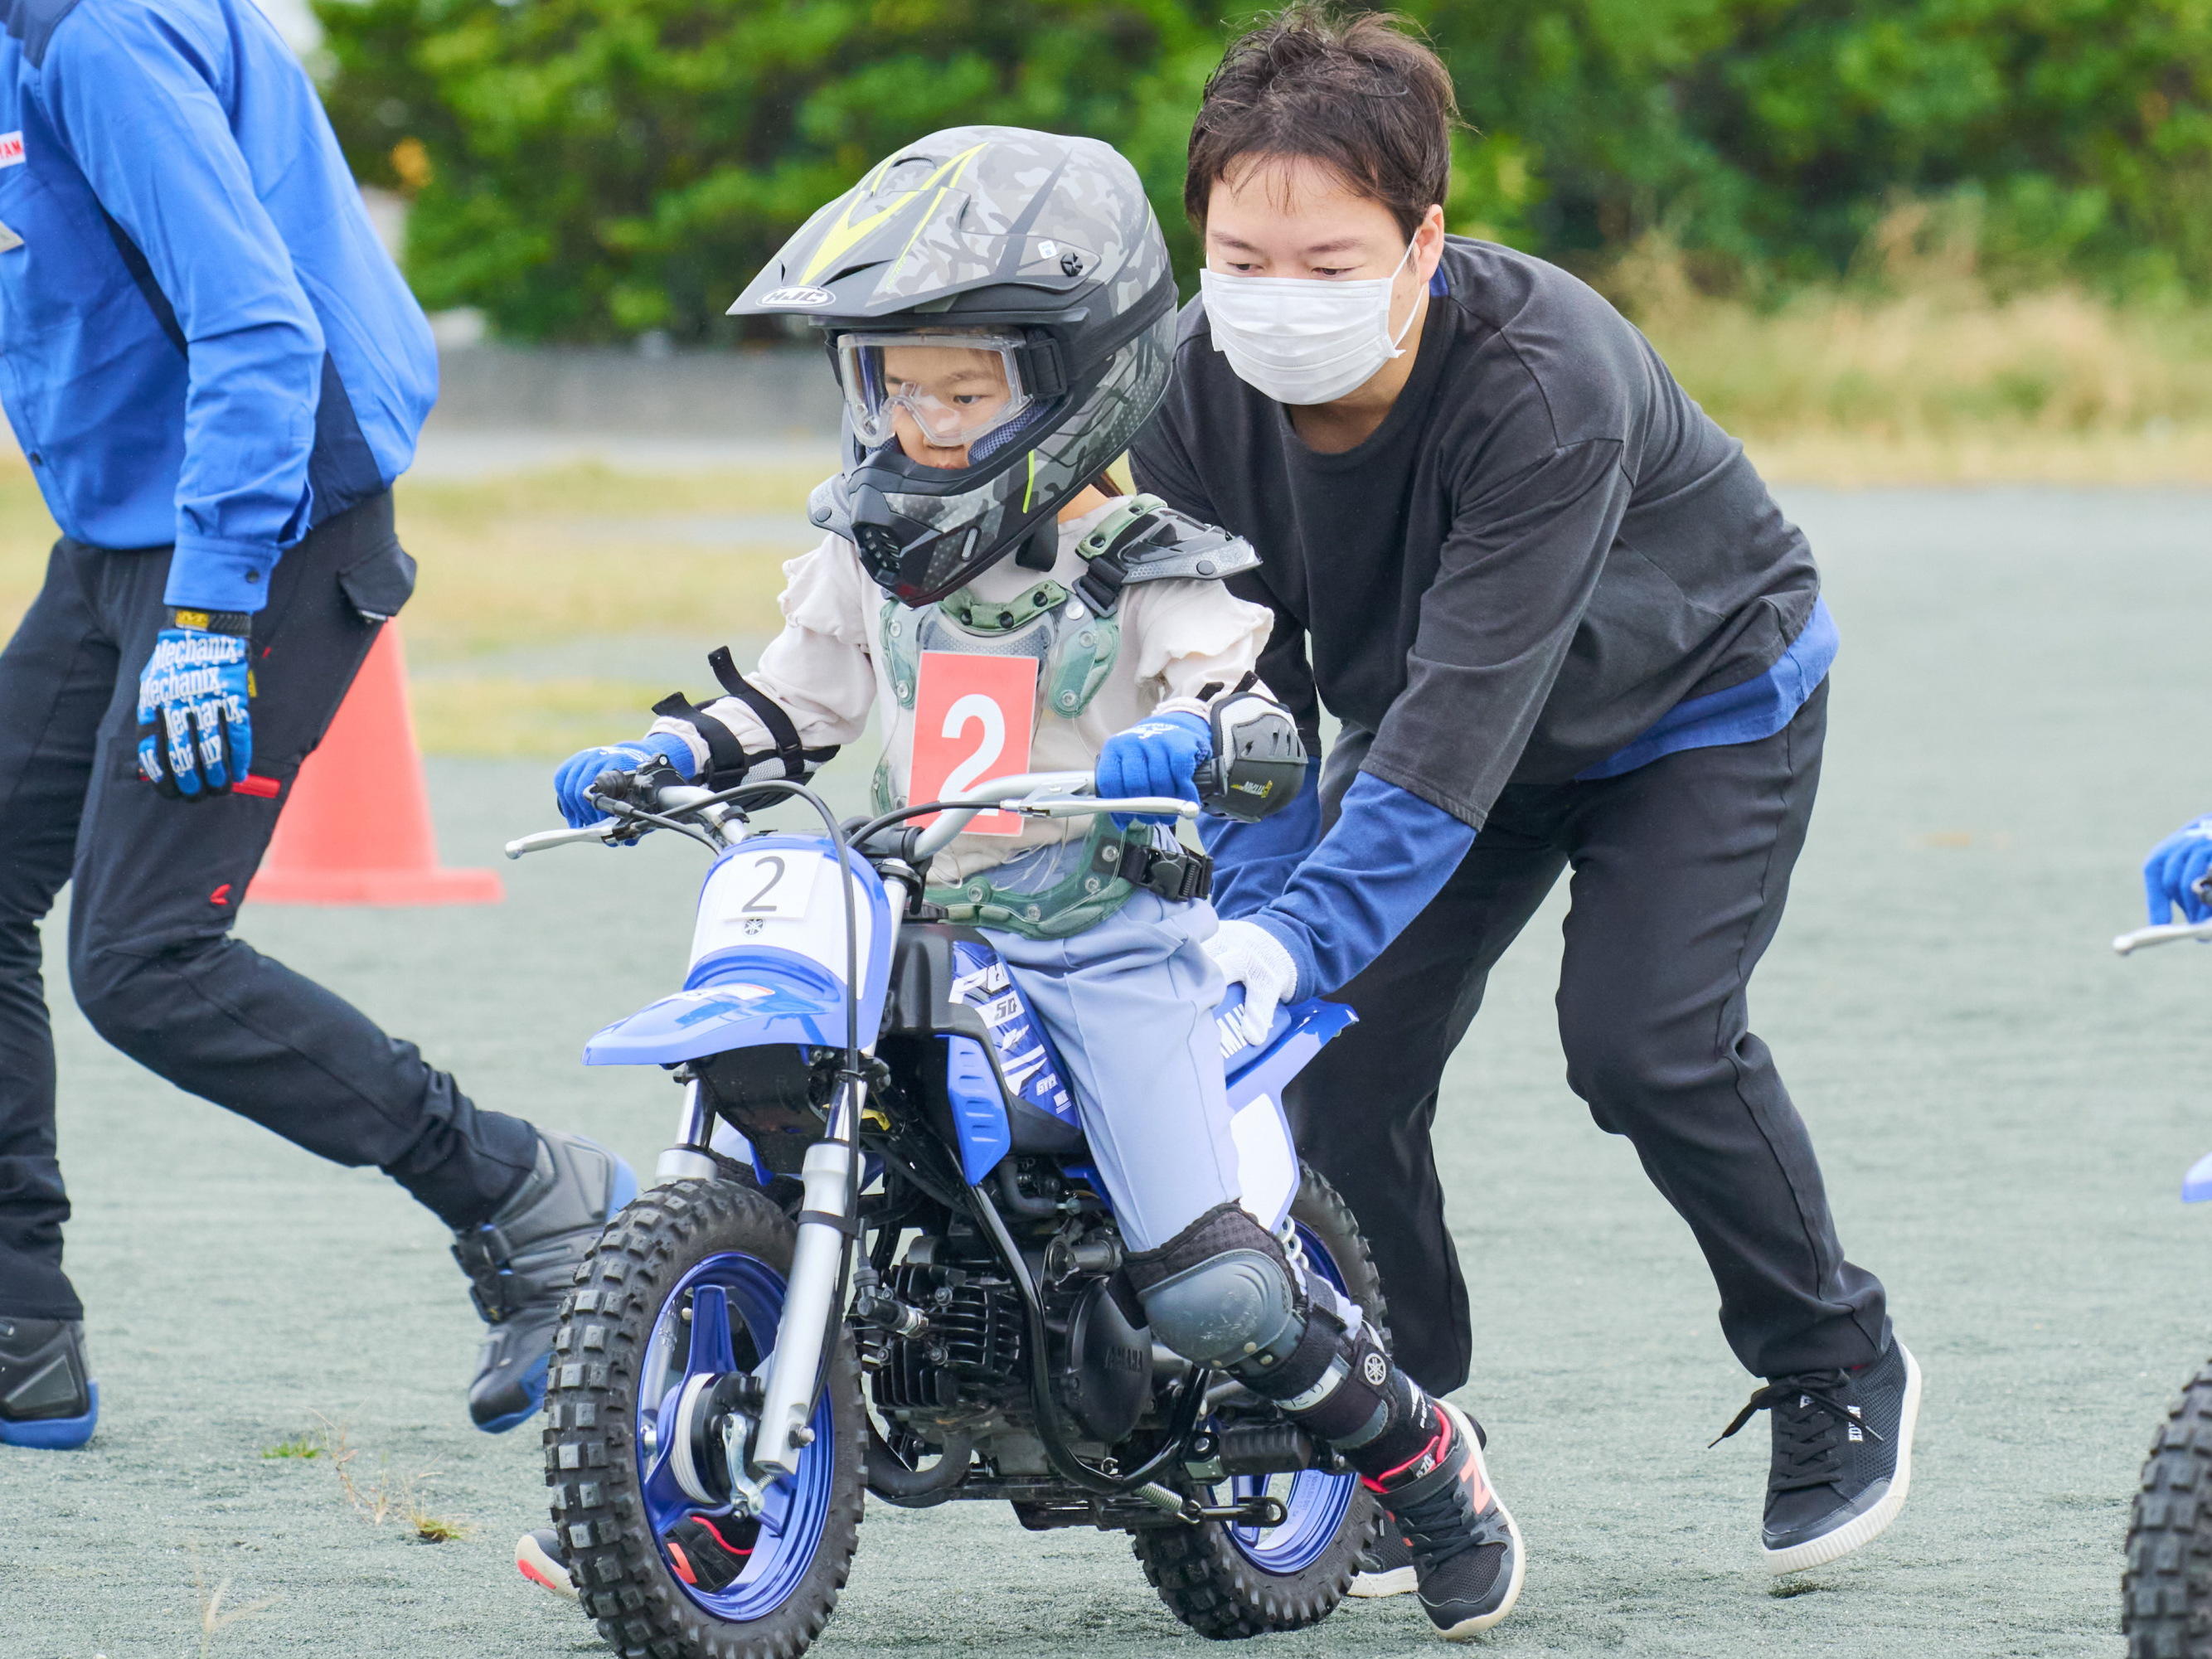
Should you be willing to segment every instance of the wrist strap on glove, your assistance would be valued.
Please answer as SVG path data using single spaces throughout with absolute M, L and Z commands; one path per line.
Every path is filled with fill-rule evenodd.
M 801 782 L 838 752 L 835 746 L 805 749 L 787 710 L 746 679 L 736 668 L 729 647 L 720 647 L 709 654 L 708 661 L 726 695 L 741 702 L 763 722 L 775 747 L 769 754 L 748 755 L 733 732 L 718 719 L 691 703 L 683 693 L 673 693 L 652 707 L 655 715 L 684 722 L 697 732 L 708 751 L 708 766 L 702 784 L 712 790 L 726 789 L 744 781 L 753 767 L 772 758 L 782 761 L 784 778 Z
M 252 619 L 251 613 L 212 611 L 184 607 L 172 607 L 169 615 L 171 627 L 239 636 L 250 636 Z

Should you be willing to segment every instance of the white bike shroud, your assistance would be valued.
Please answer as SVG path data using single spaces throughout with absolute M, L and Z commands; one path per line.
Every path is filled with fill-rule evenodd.
M 685 988 L 599 1032 L 586 1050 L 586 1063 L 672 1065 L 732 1048 L 740 1027 L 749 1044 L 781 1042 L 842 1050 L 848 1040 L 848 903 L 853 925 L 851 959 L 858 964 L 858 1047 L 871 1054 L 881 1022 L 892 948 L 908 894 L 904 880 L 879 876 L 855 856 L 841 893 L 835 854 L 826 838 L 756 835 L 727 808 L 709 807 L 692 821 L 726 847 L 702 887 Z M 763 1400 L 755 1433 L 727 1437 L 729 1474 L 740 1502 L 757 1503 L 762 1486 L 798 1470 L 848 1249 L 859 1115 L 865 1105 L 865 1084 L 848 1077 L 835 1093 L 823 1137 L 810 1145 L 802 1160 L 803 1208 L 775 1348 L 756 1370 Z M 1292 1075 L 1326 1036 L 1294 1045 L 1244 1074 L 1231 1125 L 1246 1207 L 1268 1228 L 1281 1226 L 1299 1183 L 1297 1157 L 1279 1103 L 1279 1079 Z M 1051 773 L 1003 778 L 955 798 L 966 806 L 941 814 L 915 849 L 922 859 L 948 843 L 978 811 L 992 809 L 1060 818 L 1108 811 L 1195 817 L 1198 808 L 1179 799 L 1096 799 L 1088 773 Z M 658 1179 L 714 1178 L 718 1170 L 707 1152 L 714 1125 L 699 1083 L 689 1084 L 678 1140 L 657 1165 Z M 580 830 L 546 832 L 508 844 L 509 857 L 570 842 L 612 839 L 622 827 L 611 820 Z M 1269 1037 L 1243 1026 L 1241 1006 L 1223 1016 L 1224 1051 L 1248 1051 Z M 656 803 L 662 812 L 681 811 L 711 799 L 705 791 L 686 787 L 662 790 Z

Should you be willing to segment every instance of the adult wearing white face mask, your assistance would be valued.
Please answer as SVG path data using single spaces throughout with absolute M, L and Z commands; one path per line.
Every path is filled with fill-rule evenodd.
M 1746 1014 L 1747 981 L 1776 930 L 1818 783 L 1828 666 L 1837 644 L 1811 554 L 1741 451 L 1681 391 L 1650 345 L 1599 295 L 1542 260 L 1443 232 L 1453 100 L 1443 65 L 1384 16 L 1342 21 L 1301 7 L 1237 41 L 1209 85 L 1193 137 L 1185 203 L 1205 239 L 1201 295 L 1186 309 L 1170 402 L 1133 451 L 1139 486 L 1253 543 L 1263 562 L 1238 588 L 1277 615 L 1261 676 L 1315 730 L 1323 705 L 1343 724 L 1310 800 L 1255 826 L 1212 825 L 1223 968 L 1261 999 L 1338 992 L 1362 1017 L 1302 1075 L 1291 1103 L 1307 1154 L 1351 1200 L 1376 1251 L 1407 1371 L 1435 1391 L 1465 1381 L 1474 1340 L 1429 1139 L 1442 1067 L 1479 1006 L 1487 973 L 1565 870 L 1573 872 L 1559 1012 L 1570 1081 L 1602 1128 L 1629 1136 L 1652 1180 L 1691 1226 L 1719 1285 L 1723 1334 L 1762 1386 L 1734 1425 L 1771 1407 L 1774 1445 L 1760 1541 L 1778 1573 L 1832 1561 L 1881 1533 L 1905 1502 L 1920 1376 L 1890 1331 L 1881 1285 L 1843 1256 L 1807 1129 Z M 1368 1588 L 1402 1585 L 1385 1559 Z

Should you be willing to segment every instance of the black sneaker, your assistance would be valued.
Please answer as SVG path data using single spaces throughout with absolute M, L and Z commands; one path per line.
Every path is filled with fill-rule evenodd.
M 93 1437 L 98 1416 L 98 1386 L 90 1377 L 83 1352 L 82 1322 L 27 1319 L 0 1315 L 0 1444 L 41 1449 L 69 1449 L 82 1447 Z
M 1518 1599 L 1525 1571 L 1525 1553 L 1517 1528 L 1488 1483 L 1480 1430 L 1456 1407 L 1434 1401 L 1438 1425 L 1433 1440 L 1418 1456 L 1377 1479 L 1361 1477 L 1411 1548 L 1421 1603 L 1440 1633 L 1449 1640 L 1465 1641 L 1504 1620 Z
M 1762 1533 L 1763 1552 L 1771 1571 L 1782 1575 L 1826 1565 L 1856 1550 L 1885 1531 L 1903 1508 L 1909 1489 L 1912 1443 L 1922 1389 L 1921 1369 L 1901 1343 L 1895 1341 L 1877 1360 L 1848 1370 L 1808 1372 L 1776 1378 L 1754 1394 L 1719 1438 L 1735 1434 L 1761 1408 L 1771 1412 L 1772 1455 Z
M 535 1169 L 489 1224 L 454 1233 L 453 1255 L 471 1280 L 472 1298 L 489 1329 L 468 1396 L 471 1419 L 485 1432 L 501 1433 L 528 1419 L 542 1405 L 562 1298 L 572 1284 L 574 1270 L 612 1216 L 635 1197 L 638 1183 L 628 1165 L 609 1150 L 582 1136 L 541 1130 Z
M 1419 1578 L 1412 1548 L 1395 1527 L 1386 1523 L 1377 1538 L 1362 1555 L 1346 1594 L 1359 1598 L 1387 1598 L 1415 1592 L 1419 1587 Z

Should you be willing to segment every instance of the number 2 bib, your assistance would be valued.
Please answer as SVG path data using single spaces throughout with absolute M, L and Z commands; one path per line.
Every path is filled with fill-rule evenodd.
M 1030 770 L 1040 665 L 1035 658 L 921 651 L 915 694 L 908 799 L 919 803 L 972 790 L 981 784 Z M 1024 820 L 1013 815 L 994 811 L 977 814 L 963 833 L 1005 836 L 1019 836 Z

